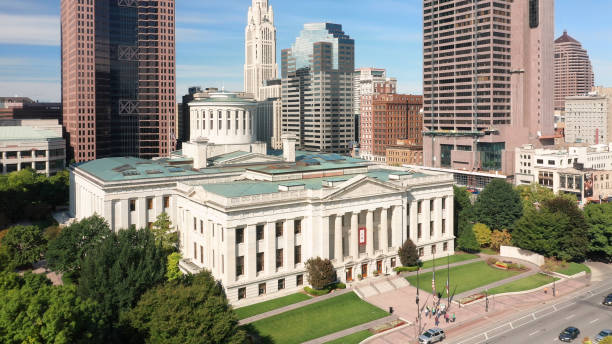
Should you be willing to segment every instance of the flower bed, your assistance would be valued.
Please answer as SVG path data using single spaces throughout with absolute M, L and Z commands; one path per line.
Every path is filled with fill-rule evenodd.
M 494 266 L 498 268 L 507 270 L 508 268 L 508 264 L 506 263 L 497 261 L 494 265 Z
M 459 301 L 460 304 L 467 304 L 483 298 L 485 297 L 485 294 L 483 293 L 476 293 L 478 294 L 474 294 L 461 299 Z
M 386 331 L 405 324 L 405 322 L 401 320 L 395 320 L 378 326 L 371 329 L 372 332 L 376 334 Z

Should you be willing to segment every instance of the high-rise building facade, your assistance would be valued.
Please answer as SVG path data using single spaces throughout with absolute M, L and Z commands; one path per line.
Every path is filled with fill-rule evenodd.
M 570 36 L 566 32 L 554 41 L 554 105 L 556 110 L 565 110 L 565 97 L 584 95 L 589 92 L 594 85 L 594 76 L 591 63 L 587 52 L 577 40 Z
M 567 97 L 565 101 L 565 142 L 572 143 L 607 144 L 612 141 L 612 96 L 603 92 L 593 92 L 586 95 Z
M 552 89 L 552 53 L 554 0 L 527 0 L 523 1 L 495 0 L 468 1 L 462 0 L 438 1 L 423 0 L 424 36 L 424 64 L 423 68 L 424 90 L 424 151 L 423 158 L 425 166 L 472 170 L 494 170 L 512 174 L 514 158 L 513 148 L 553 132 L 552 94 L 547 98 L 547 88 Z
M 248 14 L 248 21 L 245 31 L 245 54 L 244 77 L 244 89 L 246 93 L 250 93 L 258 100 L 262 99 L 259 94 L 259 88 L 263 86 L 265 81 L 277 78 L 278 70 L 278 66 L 276 62 L 276 29 L 274 25 L 274 12 L 267 0 L 252 0 L 252 6 L 249 7 Z
M 71 156 L 78 162 L 109 156 L 134 156 L 149 158 L 169 155 L 175 145 L 175 25 L 174 0 L 140 1 L 132 0 L 105 1 L 101 0 L 61 0 L 62 97 L 63 119 Z
M 422 96 L 399 94 L 395 93 L 394 83 L 385 82 L 375 85 L 373 94 L 361 96 L 360 135 L 360 157 L 369 160 L 384 162 L 386 158 L 386 147 L 395 145 L 398 139 L 408 139 L 416 145 L 422 145 L 422 117 L 420 113 L 423 103 Z
M 353 80 L 354 72 L 354 40 L 344 33 L 341 25 L 329 23 L 311 23 L 305 25 L 300 35 L 290 49 L 283 49 L 282 54 L 282 95 L 282 132 L 296 134 L 299 148 L 304 150 L 340 153 L 348 153 L 354 137 Z
M 394 78 L 390 78 L 386 77 L 386 69 L 371 68 L 359 68 L 355 70 L 354 80 L 353 83 L 354 93 L 353 97 L 354 99 L 353 103 L 355 116 L 355 141 L 360 142 L 360 130 L 359 126 L 360 124 L 361 98 L 362 96 L 373 95 L 375 92 L 375 86 L 382 83 L 386 83 L 387 87 L 391 87 L 394 94 L 396 92 L 397 84 L 397 80 Z

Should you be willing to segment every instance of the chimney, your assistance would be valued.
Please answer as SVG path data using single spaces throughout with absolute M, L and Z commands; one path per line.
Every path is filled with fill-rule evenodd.
M 297 139 L 295 134 L 289 133 L 285 133 L 280 137 L 282 138 L 283 154 L 283 160 L 287 162 L 295 162 L 296 156 L 296 143 Z
M 183 142 L 183 155 L 193 159 L 193 168 L 196 169 L 207 168 L 208 148 L 208 140 L 204 138 L 198 138 L 188 142 Z

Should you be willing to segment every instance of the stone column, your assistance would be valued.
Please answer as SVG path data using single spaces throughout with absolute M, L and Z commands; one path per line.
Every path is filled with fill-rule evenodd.
M 246 275 L 247 279 L 254 279 L 256 276 L 256 258 L 257 254 L 256 249 L 257 245 L 256 236 L 256 225 L 248 225 L 245 229 L 245 242 L 246 250 L 245 255 Z
M 320 243 L 321 252 L 320 257 L 323 259 L 327 259 L 331 258 L 330 255 L 330 216 L 323 216 L 321 220 L 321 229 L 319 237 L 321 242 Z M 316 232 L 314 228 L 312 228 L 313 232 Z M 313 257 L 314 255 L 314 249 L 313 247 Z
M 368 210 L 366 214 L 366 253 L 368 257 L 372 258 L 374 255 L 374 224 L 373 215 L 374 215 L 372 210 Z
M 351 217 L 351 225 L 350 232 L 351 230 L 350 241 L 350 253 L 354 261 L 357 261 L 359 257 L 358 236 L 358 212 L 352 212 Z
M 417 210 L 418 206 L 416 200 L 412 200 L 414 201 L 409 202 L 409 213 L 410 211 L 409 219 L 410 223 L 409 232 L 409 238 L 416 244 L 418 240 L 418 234 L 417 236 L 419 218 Z
M 402 230 L 401 221 L 402 214 L 401 213 L 401 206 L 395 205 L 392 209 L 392 247 L 397 248 L 402 245 L 401 240 L 401 234 Z
M 236 247 L 235 238 L 236 228 L 227 228 L 225 234 L 225 246 L 223 272 L 224 282 L 229 283 L 236 281 Z
M 283 232 L 285 241 L 284 244 L 284 268 L 289 271 L 293 270 L 295 265 L 294 260 L 294 252 L 295 242 L 294 235 L 295 237 L 294 230 L 294 219 L 284 221 L 284 225 Z
M 335 216 L 334 239 L 334 256 L 335 260 L 339 263 L 343 262 L 342 237 L 342 216 L 344 215 L 339 214 Z
M 382 250 L 383 252 L 387 252 L 389 244 L 388 243 L 388 212 L 387 208 L 382 208 L 381 211 L 380 219 L 381 219 L 379 235 L 379 250 Z
M 275 266 L 276 258 L 276 245 L 275 226 L 275 222 L 268 222 L 265 226 L 265 233 L 264 237 L 265 245 L 265 252 L 264 256 L 265 262 L 264 270 L 266 274 L 273 274 L 276 270 L 276 264 Z

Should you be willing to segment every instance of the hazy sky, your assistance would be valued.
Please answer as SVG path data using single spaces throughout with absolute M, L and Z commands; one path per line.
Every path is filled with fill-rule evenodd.
M 422 89 L 421 64 L 422 0 L 269 0 L 274 9 L 277 32 L 277 50 L 288 48 L 299 34 L 304 23 L 324 21 L 342 24 L 345 32 L 355 40 L 355 57 L 356 67 L 372 66 L 387 69 L 388 75 L 397 78 L 399 92 L 420 93 Z M 251 0 L 176 0 L 177 91 L 178 95 L 184 94 L 188 86 L 219 87 L 224 86 L 228 90 L 243 90 L 244 35 L 247 13 Z M 59 0 L 0 0 L 0 96 L 26 96 L 43 101 L 60 101 L 60 45 Z M 612 12 L 612 0 L 556 0 L 555 27 L 557 37 L 565 29 L 587 49 L 594 65 L 596 85 L 612 86 L 612 24 L 609 17 Z

